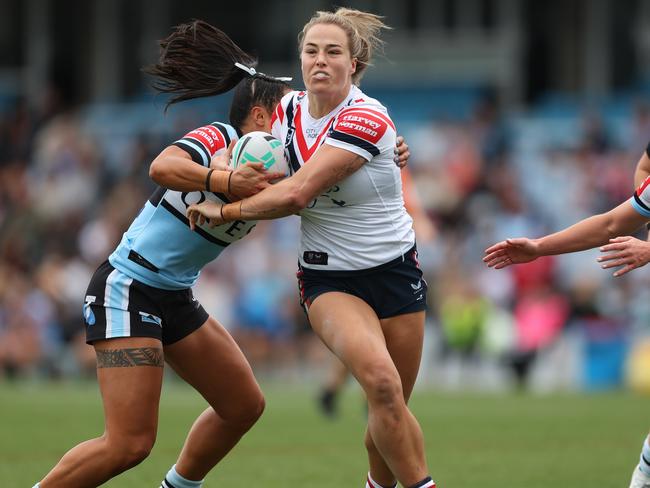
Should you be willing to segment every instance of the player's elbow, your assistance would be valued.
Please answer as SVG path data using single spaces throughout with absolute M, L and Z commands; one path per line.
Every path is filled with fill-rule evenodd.
M 155 182 L 163 186 L 168 172 L 165 162 L 159 158 L 155 158 L 151 163 L 149 169 L 149 177 Z
M 313 197 L 306 192 L 301 187 L 295 187 L 297 188 L 292 188 L 285 194 L 286 206 L 287 209 L 294 213 L 298 212 L 303 209 L 306 208 L 313 199 Z

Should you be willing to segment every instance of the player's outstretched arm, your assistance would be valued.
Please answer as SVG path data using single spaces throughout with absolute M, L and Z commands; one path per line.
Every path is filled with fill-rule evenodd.
M 601 252 L 605 253 L 596 260 L 604 264 L 600 266 L 604 269 L 619 267 L 612 275 L 616 277 L 621 276 L 634 269 L 644 266 L 650 262 L 650 242 L 641 240 L 630 236 L 623 236 L 610 239 L 609 244 L 605 245 L 600 248 Z
M 537 241 L 526 238 L 512 238 L 498 243 L 486 249 L 483 260 L 488 266 L 496 269 L 500 269 L 515 264 L 520 264 L 532 261 L 541 255 L 539 252 Z
M 610 239 L 623 234 L 631 233 L 643 225 L 648 220 L 636 211 L 628 200 L 614 209 L 606 213 L 593 216 L 583 220 L 559 232 L 533 240 L 525 238 L 509 239 L 496 244 L 486 249 L 483 261 L 490 267 L 500 269 L 510 265 L 528 262 L 540 256 L 560 254 L 580 251 L 607 244 Z

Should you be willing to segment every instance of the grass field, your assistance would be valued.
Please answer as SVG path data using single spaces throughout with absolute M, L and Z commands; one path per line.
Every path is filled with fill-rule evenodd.
M 425 432 L 430 469 L 440 488 L 525 488 L 572 487 L 626 488 L 645 433 L 650 426 L 650 399 L 626 393 L 538 396 L 530 395 L 438 394 L 431 392 L 416 392 L 411 405 Z M 307 389 L 285 390 L 273 385 L 266 385 L 267 409 L 262 419 L 231 454 L 207 479 L 206 487 L 253 487 L 362 488 L 366 469 L 365 456 L 361 440 L 365 421 L 359 393 L 352 388 L 343 399 L 341 417 L 333 422 L 320 417 L 314 406 L 313 393 Z M 93 382 L 55 386 L 46 384 L 0 385 L 0 488 L 30 487 L 75 443 L 98 434 L 102 428 L 102 411 L 96 386 Z M 163 397 L 158 441 L 150 457 L 142 464 L 105 485 L 117 488 L 156 487 L 176 456 L 189 425 L 205 405 L 194 392 L 177 383 L 166 383 Z

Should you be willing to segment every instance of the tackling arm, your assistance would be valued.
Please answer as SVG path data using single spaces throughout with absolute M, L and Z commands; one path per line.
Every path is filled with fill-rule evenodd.
M 210 225 L 214 226 L 226 222 L 237 220 L 263 220 L 279 218 L 293 214 L 304 208 L 315 198 L 324 191 L 358 170 L 367 161 L 362 157 L 349 151 L 325 144 L 319 148 L 311 159 L 293 175 L 255 195 L 235 203 L 222 206 L 213 202 L 206 202 L 188 207 L 188 217 L 191 223 L 203 223 L 204 219 L 210 219 Z

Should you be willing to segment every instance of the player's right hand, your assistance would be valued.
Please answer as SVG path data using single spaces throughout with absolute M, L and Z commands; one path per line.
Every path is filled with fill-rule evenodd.
M 249 162 L 238 167 L 233 173 L 230 178 L 230 188 L 229 193 L 234 196 L 240 199 L 253 195 L 257 193 L 270 185 L 270 181 L 283 178 L 286 176 L 284 173 L 267 171 L 262 163 L 251 163 Z
M 537 243 L 533 240 L 526 238 L 516 238 L 505 240 L 493 245 L 485 250 L 485 256 L 482 258 L 488 267 L 493 267 L 496 269 L 501 269 L 511 265 L 524 263 L 532 261 L 539 256 Z

